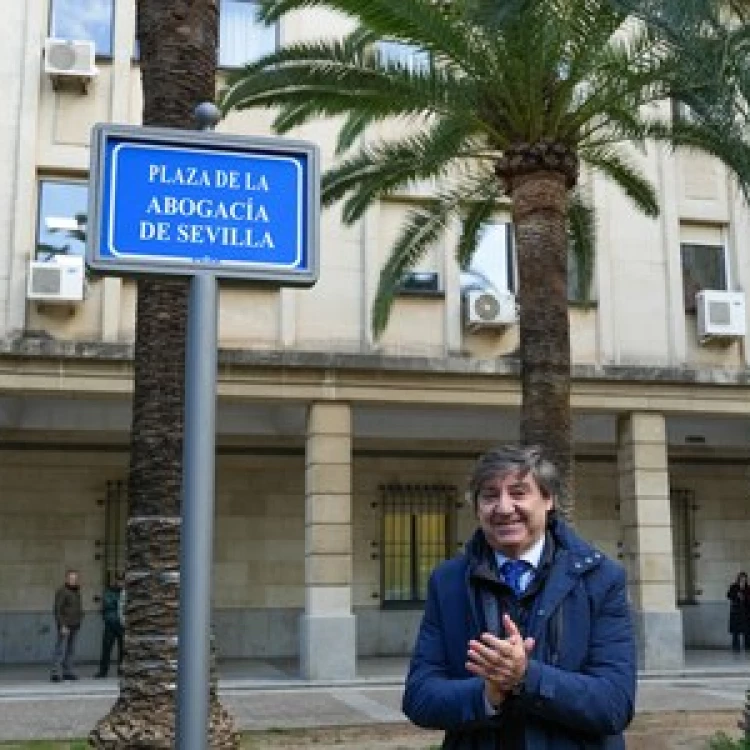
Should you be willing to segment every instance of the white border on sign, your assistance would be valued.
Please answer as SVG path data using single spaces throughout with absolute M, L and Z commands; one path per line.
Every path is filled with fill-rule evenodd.
M 116 144 L 112 149 L 111 160 L 109 200 L 109 212 L 107 234 L 107 245 L 110 256 L 122 259 L 146 260 L 150 262 L 177 263 L 181 262 L 186 264 L 210 262 L 218 268 L 225 267 L 251 267 L 263 269 L 294 269 L 301 264 L 303 257 L 303 230 L 304 219 L 303 210 L 304 202 L 302 193 L 304 188 L 299 159 L 271 154 L 246 154 L 220 149 L 190 148 L 143 143 L 139 144 L 129 142 Z M 190 152 L 202 155 L 217 154 L 234 158 L 286 162 L 291 163 L 298 172 L 297 185 L 297 220 L 296 257 L 294 261 L 286 264 L 255 261 L 214 260 L 192 256 L 164 256 L 118 251 L 114 243 L 114 216 L 118 157 L 120 150 L 128 148 L 140 150 L 177 151 L 181 153 Z

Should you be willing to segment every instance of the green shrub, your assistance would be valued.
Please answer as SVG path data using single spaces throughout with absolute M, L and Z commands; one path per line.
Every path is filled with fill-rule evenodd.
M 750 741 L 746 738 L 734 739 L 722 732 L 715 735 L 710 741 L 709 746 L 709 750 L 750 750 Z

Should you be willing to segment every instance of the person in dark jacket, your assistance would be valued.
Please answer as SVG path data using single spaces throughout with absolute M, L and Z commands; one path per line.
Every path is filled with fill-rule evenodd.
M 101 654 L 98 672 L 93 677 L 98 678 L 105 678 L 108 673 L 113 645 L 117 642 L 118 670 L 120 675 L 123 656 L 124 622 L 123 612 L 124 598 L 123 588 L 124 582 L 124 576 L 119 572 L 114 578 L 111 577 L 104 592 L 102 602 L 102 614 L 104 625 Z
M 738 654 L 743 646 L 745 651 L 750 650 L 750 588 L 748 584 L 748 575 L 742 570 L 728 589 L 727 596 L 730 602 L 729 631 L 732 637 L 732 650 Z
M 57 632 L 50 678 L 53 682 L 78 679 L 77 675 L 72 671 L 72 664 L 75 651 L 76 638 L 83 618 L 83 613 L 78 574 L 76 570 L 71 569 L 66 572 L 64 584 L 56 591 L 54 599 L 53 612 Z
M 560 476 L 540 448 L 508 446 L 488 452 L 477 461 L 469 484 L 478 527 L 462 555 L 438 565 L 430 577 L 426 604 L 410 664 L 402 704 L 403 711 L 417 726 L 446 730 L 443 749 L 454 750 L 624 750 L 623 732 L 633 717 L 636 687 L 636 646 L 623 568 L 576 535 L 553 511 Z

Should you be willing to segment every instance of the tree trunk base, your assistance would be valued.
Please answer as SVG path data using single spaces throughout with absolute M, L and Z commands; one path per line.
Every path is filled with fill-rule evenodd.
M 120 697 L 114 705 L 109 713 L 99 721 L 89 735 L 88 742 L 90 746 L 103 750 L 167 750 L 176 747 L 175 728 L 175 706 L 172 700 L 154 700 L 138 705 L 127 703 Z M 240 746 L 239 735 L 235 729 L 232 718 L 215 698 L 210 704 L 210 722 L 209 747 L 213 750 L 237 750 Z

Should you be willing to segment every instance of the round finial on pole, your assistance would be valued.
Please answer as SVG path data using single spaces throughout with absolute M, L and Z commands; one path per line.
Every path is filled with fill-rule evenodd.
M 194 115 L 197 125 L 200 130 L 213 130 L 221 118 L 221 113 L 217 106 L 211 102 L 202 102 L 195 107 Z

